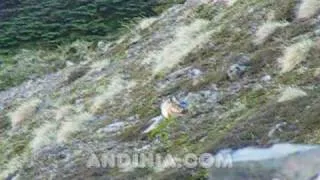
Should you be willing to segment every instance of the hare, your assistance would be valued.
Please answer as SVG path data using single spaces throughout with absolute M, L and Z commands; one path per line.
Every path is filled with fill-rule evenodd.
M 186 109 L 187 104 L 184 102 L 179 102 L 174 96 L 163 101 L 161 105 L 161 113 L 164 118 L 167 118 L 181 116 L 185 114 L 187 110 Z

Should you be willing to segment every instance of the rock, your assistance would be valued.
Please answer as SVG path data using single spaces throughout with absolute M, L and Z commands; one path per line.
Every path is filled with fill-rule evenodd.
M 102 41 L 99 41 L 97 44 L 97 49 L 102 53 L 106 53 L 111 45 L 111 43 L 107 43 Z
M 3 109 L 4 111 L 4 107 L 1 103 L 0 105 L 0 113 Z
M 296 180 L 297 179 L 311 179 L 318 176 L 320 163 L 319 157 L 320 153 L 320 146 L 316 145 L 283 144 L 276 144 L 268 148 L 264 148 L 248 147 L 233 151 L 229 149 L 219 152 L 214 158 L 215 161 L 213 165 L 215 166 L 210 173 L 210 180 L 219 179 L 234 179 L 241 180 L 254 179 L 258 177 L 263 180 L 278 179 Z M 222 168 L 224 167 L 233 167 L 231 168 Z
M 163 79 L 157 82 L 158 90 L 161 90 L 167 88 L 168 86 L 178 84 L 176 83 L 182 80 L 192 80 L 192 83 L 194 86 L 198 84 L 202 80 L 204 72 L 203 73 L 200 69 L 192 67 L 193 66 L 190 66 L 183 68 L 173 72 L 168 75 Z
M 129 122 L 135 122 L 139 120 L 139 116 L 137 113 L 136 115 L 128 117 L 127 120 Z
M 222 4 L 226 6 L 231 6 L 236 2 L 238 1 L 236 0 L 212 0 L 213 3 L 218 3 Z
M 185 2 L 185 6 L 193 7 L 198 6 L 204 4 L 221 4 L 226 6 L 230 6 L 234 4 L 237 0 L 188 0 Z
M 190 70 L 189 70 L 188 74 L 189 78 L 194 79 L 195 79 L 202 75 L 204 73 L 200 70 L 195 68 Z
M 211 0 L 188 0 L 185 2 L 185 6 L 191 7 L 195 7 L 200 5 L 203 4 L 207 4 L 213 1 Z
M 262 84 L 258 83 L 254 84 L 251 85 L 250 83 L 249 88 L 250 86 L 252 90 L 257 91 L 265 89 L 264 88 Z
M 70 61 L 66 61 L 66 65 L 67 67 L 74 66 L 74 63 Z
M 6 180 L 19 180 L 20 174 L 19 176 L 18 171 L 15 171 L 15 172 L 9 175 L 4 179 Z
M 186 97 L 182 98 L 185 101 L 189 104 L 188 110 L 190 114 L 195 114 L 203 112 L 213 111 L 213 109 L 217 107 L 217 103 L 222 97 L 219 91 L 207 90 L 203 91 L 200 91 L 195 93 L 193 92 L 188 94 Z
M 190 72 L 192 71 L 192 67 L 185 67 L 187 68 L 180 69 L 172 73 L 167 76 L 167 79 L 171 79 L 174 80 L 180 77 L 186 75 L 184 74 L 189 74 L 187 75 L 191 74 Z
M 90 69 L 90 68 L 85 66 L 81 66 L 76 68 L 75 68 L 71 71 L 69 73 L 66 77 L 65 82 L 67 84 L 69 84 L 80 78 L 86 74 Z
M 235 82 L 233 83 L 229 86 L 227 90 L 230 94 L 234 94 L 240 91 L 242 88 L 241 84 L 239 82 Z
M 272 79 L 273 78 L 269 75 L 266 75 L 262 77 L 261 80 L 261 81 L 266 82 L 270 82 Z
M 97 44 L 97 48 L 102 49 L 106 46 L 105 42 L 101 41 L 100 40 Z
M 251 59 L 246 55 L 241 53 L 240 54 L 236 56 L 232 59 L 232 63 L 233 62 L 236 64 L 238 64 L 242 66 L 249 66 L 250 64 Z
M 118 132 L 123 129 L 127 126 L 127 123 L 123 122 L 115 122 L 117 123 L 113 123 L 107 126 L 106 127 L 99 130 L 98 130 L 101 134 L 102 132 L 105 133 L 111 133 Z
M 315 30 L 314 32 L 318 37 L 320 34 L 320 27 L 316 27 L 319 28 Z
M 82 98 L 77 99 L 75 100 L 75 104 L 79 106 L 80 105 L 81 105 L 86 101 Z
M 242 65 L 238 64 L 234 64 L 230 66 L 227 72 L 228 78 L 231 80 L 235 80 L 240 79 L 243 75 L 247 68 L 247 66 Z

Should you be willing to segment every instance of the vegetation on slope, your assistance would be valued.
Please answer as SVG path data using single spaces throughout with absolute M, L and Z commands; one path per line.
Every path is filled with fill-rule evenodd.
M 131 24 L 141 18 L 156 15 L 169 7 L 173 4 L 185 2 L 182 0 L 174 0 L 161 2 L 144 0 L 122 0 L 118 1 L 106 0 L 85 1 L 69 0 L 24 0 L 22 1 L 15 0 L 0 2 L 0 91 L 10 87 L 18 85 L 31 76 L 41 76 L 53 72 L 64 67 L 67 60 L 76 63 L 87 59 L 83 55 L 95 46 L 93 42 L 100 40 L 112 40 L 131 29 L 123 24 Z M 28 50 L 21 51 L 21 48 L 27 48 Z M 70 42 L 74 44 L 69 46 Z
M 95 40 L 103 38 L 113 39 L 118 35 L 123 23 L 129 23 L 133 18 L 153 16 L 161 12 L 168 6 L 181 1 L 173 0 L 166 2 L 160 2 L 148 0 L 120 0 L 116 1 L 110 0 L 84 0 L 80 1 L 76 0 L 11 0 L 0 2 L 0 54 L 9 53 L 8 49 L 12 50 L 22 46 L 33 47 L 37 45 L 53 47 L 67 42 L 71 42 L 79 39 L 88 40 Z
M 267 1 L 259 0 L 239 1 L 229 7 L 205 4 L 194 9 L 178 7 L 171 9 L 161 16 L 156 18 L 141 30 L 135 30 L 110 45 L 103 46 L 103 52 L 97 47 L 90 49 L 78 47 L 70 48 L 64 47 L 62 52 L 71 52 L 72 56 L 64 56 L 56 62 L 66 63 L 65 57 L 74 57 L 72 62 L 83 59 L 89 63 L 66 67 L 60 72 L 65 78 L 52 91 L 22 86 L 32 95 L 26 97 L 16 89 L 11 90 L 17 95 L 8 100 L 0 116 L 3 142 L 0 146 L 1 177 L 16 173 L 26 179 L 32 179 L 36 173 L 39 179 L 51 176 L 58 179 L 68 178 L 139 179 L 207 179 L 208 169 L 196 168 L 192 169 L 176 168 L 165 169 L 159 172 L 154 167 L 137 168 L 132 172 L 122 172 L 116 168 L 98 168 L 88 169 L 85 165 L 89 153 L 93 152 L 99 155 L 109 151 L 134 153 L 143 151 L 155 153 L 170 153 L 178 157 L 190 152 L 200 154 L 205 152 L 214 153 L 224 148 L 239 148 L 247 146 L 266 146 L 280 142 L 307 143 L 320 143 L 319 126 L 320 89 L 318 84 L 320 72 L 319 29 L 319 20 L 310 16 L 306 21 L 299 20 L 295 10 L 303 6 L 295 0 L 282 1 L 274 0 Z M 159 115 L 159 105 L 162 99 L 170 95 L 175 95 L 189 100 L 189 112 L 186 116 L 166 121 L 148 135 L 141 133 L 150 120 Z M 227 79 L 227 68 L 242 60 L 248 60 L 249 67 L 238 80 Z M 41 99 L 41 104 L 27 114 L 23 104 L 32 102 L 32 98 Z M 193 68 L 201 71 L 195 78 Z M 294 56 L 290 56 L 291 52 L 299 52 Z M 15 132 L 12 125 L 18 128 Z M 15 123 L 18 116 L 19 124 Z M 280 126 L 280 130 L 274 128 Z

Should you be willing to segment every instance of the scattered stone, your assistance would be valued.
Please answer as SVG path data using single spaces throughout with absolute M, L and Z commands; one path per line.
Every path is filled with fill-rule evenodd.
M 70 61 L 66 61 L 66 65 L 67 67 L 74 66 L 74 63 Z
M 6 180 L 18 180 L 20 176 L 18 173 L 18 170 L 14 172 L 9 175 L 4 179 Z
M 292 180 L 297 179 L 311 179 L 318 176 L 319 169 L 320 161 L 318 157 L 320 154 L 320 148 L 318 145 L 300 144 L 290 144 L 286 143 L 284 144 L 275 144 L 267 148 L 247 147 L 237 150 L 224 150 L 215 155 L 214 159 L 216 160 L 215 167 L 211 168 L 210 176 L 209 180 L 220 179 L 235 179 L 240 180 L 255 179 L 255 177 L 262 177 L 262 179 L 288 179 Z M 227 169 L 222 167 L 233 167 Z
M 211 5 L 217 4 L 221 4 L 225 6 L 231 6 L 238 0 L 188 0 L 185 2 L 185 6 L 193 7 L 198 6 L 202 4 L 213 4 Z
M 272 79 L 273 78 L 269 75 L 266 75 L 262 77 L 261 80 L 261 81 L 266 82 L 270 82 Z
M 103 49 L 106 45 L 105 42 L 101 41 L 100 40 L 97 44 L 97 48 L 99 49 Z
M 202 4 L 207 4 L 211 2 L 211 0 L 188 0 L 185 2 L 185 6 L 193 7 L 198 6 Z
M 263 85 L 262 85 L 259 83 L 255 84 L 252 85 L 252 90 L 256 91 L 263 90 L 264 89 Z
M 235 56 L 232 60 L 232 62 L 235 62 L 233 63 L 238 64 L 242 66 L 249 66 L 250 64 L 251 59 L 246 55 L 242 53 L 238 54 L 240 55 Z
M 75 100 L 75 105 L 79 105 L 78 106 L 83 104 L 85 101 L 83 98 L 80 98 Z
M 193 85 L 195 86 L 196 85 L 202 80 L 204 72 L 197 68 L 193 68 L 192 66 L 188 66 L 188 67 L 183 68 L 176 71 L 167 75 L 164 79 L 159 81 L 157 86 L 159 87 L 158 89 L 160 90 L 165 88 L 171 85 L 173 85 L 182 80 L 191 80 Z
M 186 74 L 189 74 L 187 75 L 191 74 L 190 71 L 192 71 L 192 67 L 188 66 L 190 67 L 188 67 L 181 69 L 178 70 L 168 75 L 166 79 L 174 80 Z
M 137 113 L 136 115 L 128 117 L 127 120 L 129 122 L 135 122 L 139 120 L 139 116 Z
M 103 132 L 106 133 L 111 133 L 118 132 L 123 129 L 127 126 L 127 123 L 123 122 L 117 122 L 112 124 L 111 124 L 107 126 L 106 127 L 99 130 L 97 130 L 101 133 Z
M 201 91 L 194 93 L 193 92 L 188 94 L 187 96 L 183 98 L 189 105 L 188 110 L 189 114 L 194 114 L 208 112 L 213 111 L 213 109 L 217 107 L 217 103 L 222 97 L 220 91 L 206 90 L 205 91 Z
M 242 53 L 240 53 L 240 54 L 232 58 L 231 61 L 233 64 L 229 67 L 228 71 L 228 75 L 231 80 L 235 75 L 235 79 L 240 78 L 243 74 L 248 68 L 250 65 L 250 63 L 251 59 L 246 55 Z
M 189 70 L 188 74 L 189 78 L 194 79 L 195 79 L 201 76 L 203 73 L 201 70 L 195 68 L 190 70 Z
M 247 68 L 247 66 L 242 65 L 238 64 L 234 64 L 230 66 L 227 72 L 227 74 L 230 80 L 235 80 L 240 79 L 243 75 Z
M 146 145 L 141 148 L 136 148 L 135 151 L 138 152 L 143 152 L 148 150 L 152 147 L 149 143 L 148 145 Z
M 82 67 L 79 67 L 73 70 L 68 74 L 66 79 L 65 82 L 65 83 L 69 84 L 74 81 L 80 78 L 86 74 L 89 70 L 89 68 L 84 66 L 80 66 Z
M 97 44 L 97 50 L 98 50 L 102 53 L 103 53 L 107 52 L 109 48 L 111 45 L 111 43 L 107 43 L 102 41 L 99 41 Z

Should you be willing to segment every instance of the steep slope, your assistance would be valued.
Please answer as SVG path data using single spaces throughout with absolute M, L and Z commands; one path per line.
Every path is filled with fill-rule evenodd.
M 99 42 L 96 47 L 81 49 L 77 46 L 73 47 L 74 54 L 80 54 L 81 62 L 75 61 L 56 73 L 35 78 L 16 87 L 0 92 L 1 128 L 0 163 L 0 177 L 5 178 L 9 176 L 27 179 L 206 179 L 209 170 L 200 167 L 190 168 L 179 168 L 164 164 L 159 167 L 133 167 L 128 169 L 104 167 L 98 167 L 101 157 L 107 153 L 126 153 L 130 154 L 145 152 L 168 154 L 181 157 L 187 153 L 214 153 L 223 148 L 238 148 L 251 145 L 264 146 L 279 142 L 310 143 L 319 143 L 319 108 L 320 104 L 319 87 L 319 53 L 320 19 L 316 16 L 320 7 L 316 2 L 312 9 L 316 12 L 304 14 L 310 6 L 302 3 L 314 3 L 307 0 L 298 3 L 294 0 L 283 1 L 273 0 L 250 0 L 246 1 L 236 1 L 228 6 L 218 3 L 194 6 L 187 4 L 174 6 L 160 16 L 143 20 L 131 32 L 114 42 Z M 142 133 L 150 120 L 160 114 L 159 107 L 162 99 L 173 95 L 189 103 L 189 111 L 187 115 L 166 121 L 147 135 Z M 99 158 L 98 164 L 88 169 L 88 162 L 94 156 Z

